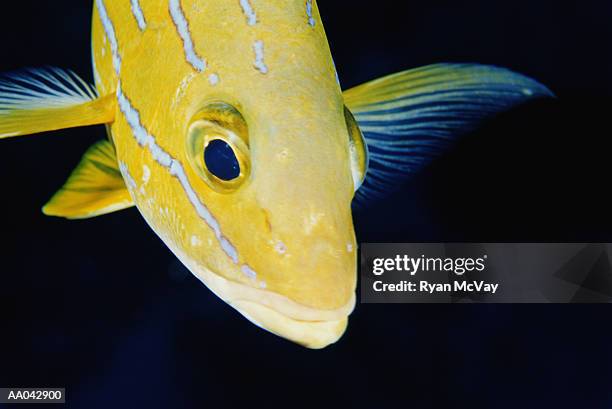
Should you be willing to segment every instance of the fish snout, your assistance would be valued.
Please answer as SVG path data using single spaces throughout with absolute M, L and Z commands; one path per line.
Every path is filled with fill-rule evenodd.
M 356 271 L 356 243 L 351 217 L 340 218 L 338 214 L 322 211 L 286 212 L 279 208 L 263 210 L 260 206 L 257 219 L 252 225 L 251 234 L 243 237 L 243 242 L 250 244 L 246 259 L 257 274 L 258 283 L 266 283 L 255 293 L 243 293 L 238 297 L 226 299 L 237 311 L 256 325 L 277 335 L 312 349 L 323 348 L 337 341 L 344 332 L 355 303 Z
M 310 187 L 284 183 L 285 189 L 274 188 L 270 183 L 260 184 L 255 182 L 242 192 L 239 210 L 234 216 L 243 221 L 234 241 L 240 250 L 243 261 L 251 269 L 248 280 L 243 278 L 245 284 L 255 287 L 254 291 L 240 291 L 225 299 L 239 312 L 256 325 L 282 337 L 310 348 L 323 348 L 337 341 L 345 331 L 349 316 L 355 304 L 357 249 L 349 199 L 333 197 L 326 188 L 317 195 Z M 243 215 L 249 215 L 248 219 L 242 219 Z

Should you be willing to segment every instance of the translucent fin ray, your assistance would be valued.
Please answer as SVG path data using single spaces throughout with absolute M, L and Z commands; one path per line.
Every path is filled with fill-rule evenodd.
M 364 135 L 369 152 L 370 166 L 365 182 L 356 194 L 356 204 L 364 204 L 368 201 L 382 197 L 396 189 L 433 160 L 452 147 L 458 137 L 475 129 L 484 120 L 531 99 L 554 96 L 549 89 L 532 79 L 503 68 L 473 64 L 438 64 L 399 73 L 378 79 L 346 91 L 344 95 L 345 103 L 354 115 Z
M 60 129 L 82 126 L 109 123 L 113 121 L 115 104 L 114 99 L 110 96 L 99 98 L 95 89 L 71 71 L 54 68 L 30 69 L 10 74 L 6 74 L 0 77 L 0 138 L 4 138 Z

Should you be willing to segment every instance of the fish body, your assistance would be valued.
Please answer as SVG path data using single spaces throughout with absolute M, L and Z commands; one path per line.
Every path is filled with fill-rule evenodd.
M 98 216 L 135 205 L 154 231 L 187 268 L 217 295 L 258 326 L 310 348 L 322 348 L 341 338 L 355 304 L 357 246 L 350 207 L 354 198 L 364 205 L 398 187 L 482 120 L 529 99 L 551 95 L 547 89 L 531 79 L 500 68 L 466 64 L 440 64 L 391 75 L 342 92 L 316 0 L 137 0 L 125 1 L 95 0 L 92 23 L 92 56 L 95 90 L 70 72 L 59 70 L 27 71 L 0 81 L 0 138 L 78 126 L 106 124 L 110 139 L 93 145 L 65 184 L 43 209 L 46 214 L 72 219 Z

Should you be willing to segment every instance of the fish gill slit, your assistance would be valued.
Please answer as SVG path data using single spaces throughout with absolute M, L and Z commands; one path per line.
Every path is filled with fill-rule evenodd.
M 131 7 L 132 13 L 137 23 L 140 30 L 143 31 L 146 29 L 147 25 L 145 17 L 140 4 L 139 0 L 131 0 Z
M 192 39 L 188 21 L 181 6 L 180 0 L 169 0 L 169 10 L 176 29 L 183 43 L 183 47 L 186 60 L 196 71 L 201 72 L 205 71 L 207 66 L 205 59 L 200 56 L 195 50 L 195 46 Z

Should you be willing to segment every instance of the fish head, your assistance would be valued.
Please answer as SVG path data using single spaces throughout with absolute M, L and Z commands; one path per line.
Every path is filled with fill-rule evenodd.
M 172 119 L 155 124 L 156 143 L 170 153 L 172 159 L 163 166 L 155 163 L 155 151 L 148 166 L 155 169 L 148 194 L 135 193 L 136 204 L 151 226 L 183 263 L 216 294 L 257 325 L 271 332 L 311 348 L 322 348 L 338 340 L 345 330 L 348 318 L 355 304 L 357 246 L 351 212 L 351 200 L 365 173 L 365 148 L 355 120 L 345 107 L 330 50 L 321 24 L 312 26 L 300 1 L 287 7 L 272 2 L 257 9 L 260 26 L 251 27 L 243 14 L 227 17 L 232 23 L 227 33 L 214 32 L 216 42 L 208 42 L 206 71 L 198 74 L 182 68 L 170 71 L 173 76 L 159 83 L 159 95 L 171 96 L 156 109 L 165 109 L 163 116 Z M 203 29 L 211 24 L 196 24 L 196 14 L 190 14 L 192 33 L 195 44 L 213 37 Z M 210 9 L 208 15 L 226 16 L 220 1 L 218 15 Z

